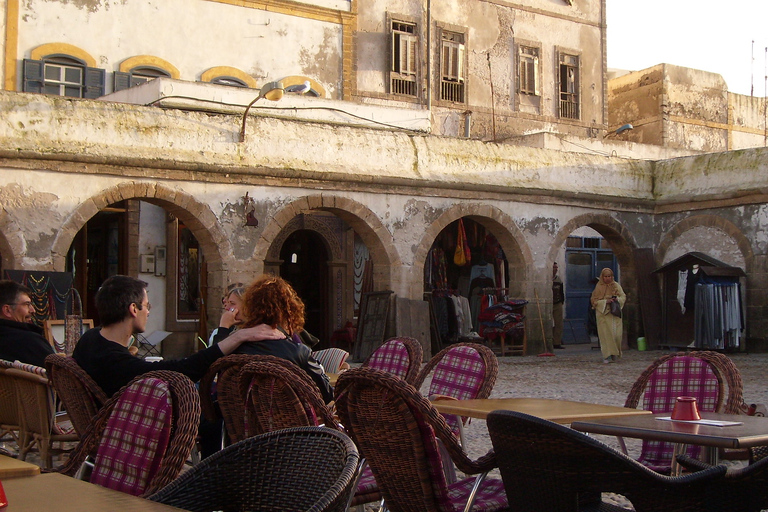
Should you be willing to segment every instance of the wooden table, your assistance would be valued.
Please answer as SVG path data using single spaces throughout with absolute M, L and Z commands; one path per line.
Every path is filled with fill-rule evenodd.
M 13 478 L 33 476 L 40 474 L 40 468 L 39 466 L 4 455 L 0 455 L 0 481 Z
M 583 420 L 629 416 L 639 416 L 650 415 L 650 412 L 622 407 L 552 399 L 534 398 L 491 398 L 487 399 L 457 400 L 438 400 L 433 402 L 434 407 L 441 413 L 485 419 L 492 410 L 506 410 L 520 412 L 562 424 L 568 424 L 578 420 Z
M 8 479 L 2 482 L 9 505 L 3 512 L 38 512 L 45 511 L 68 512 L 100 512 L 114 510 L 124 512 L 168 512 L 182 510 L 173 507 L 153 502 L 117 491 L 109 489 L 57 473 L 50 473 L 29 477 Z
M 719 448 L 737 449 L 768 445 L 768 418 L 752 416 L 709 413 L 700 413 L 703 420 L 732 421 L 741 422 L 741 425 L 729 426 L 712 426 L 688 422 L 669 421 L 656 419 L 660 417 L 670 417 L 669 412 L 649 416 L 619 417 L 572 422 L 571 428 L 584 432 L 675 443 L 675 454 L 684 453 L 687 445 L 698 445 L 706 447 L 708 463 L 717 464 Z M 672 467 L 674 473 L 679 473 L 679 468 L 673 455 Z

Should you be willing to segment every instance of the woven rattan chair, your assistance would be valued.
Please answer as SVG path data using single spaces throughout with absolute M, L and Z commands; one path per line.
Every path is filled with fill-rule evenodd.
M 341 431 L 331 410 L 324 402 L 316 385 L 306 372 L 290 361 L 272 356 L 257 356 L 257 358 L 243 367 L 239 375 L 241 400 L 245 405 L 245 431 L 247 438 L 276 430 L 294 427 L 324 425 Z
M 716 510 L 720 512 L 756 512 L 768 509 L 768 459 L 764 458 L 743 468 L 735 469 L 729 468 L 724 479 L 715 481 L 707 489 L 708 507 L 706 510 Z M 712 467 L 703 462 L 681 454 L 677 459 L 680 464 L 689 471 L 698 471 L 707 470 Z
M 670 354 L 658 358 L 641 374 L 633 385 L 624 404 L 627 408 L 637 408 L 641 404 L 643 409 L 658 413 L 670 413 L 678 396 L 696 396 L 699 410 L 705 412 L 721 412 L 735 414 L 740 411 L 743 403 L 741 380 L 735 367 L 726 356 L 710 351 L 695 351 Z M 674 447 L 672 443 L 659 441 L 643 440 L 639 461 L 654 470 L 669 474 Z M 689 446 L 686 454 L 693 458 L 698 458 L 701 446 Z M 726 401 L 726 391 L 730 392 Z
M 467 475 L 480 475 L 473 511 L 492 511 L 504 509 L 506 504 L 501 481 L 494 479 L 484 479 L 485 474 L 497 465 L 492 451 L 475 461 L 469 459 L 444 419 L 416 389 L 401 379 L 385 372 L 369 368 L 355 368 L 342 373 L 336 385 L 336 404 L 339 417 L 370 466 L 388 509 L 393 512 L 404 511 L 427 511 L 456 512 L 472 506 L 470 495 L 476 479 L 470 476 L 452 484 L 446 482 L 437 440 L 441 440 L 455 465 Z
M 411 384 L 415 384 L 423 360 L 423 349 L 418 340 L 410 337 L 395 337 L 389 339 L 379 347 L 363 362 L 362 366 L 385 371 L 401 378 Z
M 77 363 L 73 358 L 57 354 L 46 356 L 45 363 L 48 376 L 70 419 L 78 435 L 82 437 L 93 419 L 104 404 L 108 399 L 105 393 L 96 383 Z
M 9 435 L 13 443 L 19 444 L 20 420 L 20 416 L 16 390 L 13 377 L 5 374 L 5 369 L 12 367 L 9 361 L 0 360 L 0 439 Z
M 231 443 L 237 442 L 246 438 L 245 427 L 245 404 L 240 391 L 240 383 L 239 378 L 240 372 L 245 365 L 259 357 L 255 355 L 237 354 L 231 354 L 215 361 L 201 380 L 199 384 L 199 391 L 202 410 L 205 417 L 208 421 L 216 421 L 223 417 L 227 437 Z
M 468 399 L 483 399 L 489 396 L 495 383 L 498 373 L 498 361 L 492 350 L 483 345 L 472 343 L 457 343 L 444 349 L 434 356 L 420 372 L 415 384 L 416 389 L 420 389 L 429 375 L 433 375 L 428 390 L 428 396 L 439 399 L 447 397 L 459 400 Z M 459 436 L 463 446 L 463 426 L 468 418 L 460 418 L 454 415 L 444 415 L 455 435 Z
M 316 361 L 322 365 L 326 373 L 338 373 L 343 368 L 349 368 L 349 366 L 346 362 L 350 355 L 349 352 L 336 347 L 332 347 L 318 351 L 312 352 L 312 356 Z
M 190 379 L 179 373 L 168 371 L 152 371 L 135 378 L 107 401 L 88 428 L 80 443 L 60 472 L 73 476 L 89 454 L 96 452 L 89 481 L 116 490 L 140 496 L 152 494 L 169 483 L 178 476 L 194 446 L 200 417 L 200 408 L 197 389 Z
M 680 477 L 671 477 L 659 474 L 616 450 L 590 437 L 561 425 L 526 414 L 509 411 L 494 411 L 488 416 L 487 424 L 511 510 L 522 512 L 575 512 L 581 510 L 624 510 L 619 507 L 600 502 L 598 497 L 601 492 L 619 493 L 630 500 L 637 512 L 674 512 L 717 510 L 708 507 L 706 492 L 708 487 L 725 475 L 725 467 L 719 467 Z
M 319 427 L 303 427 L 275 431 L 238 442 L 213 455 L 188 471 L 148 499 L 194 512 L 208 512 L 213 510 L 283 512 L 301 511 L 314 512 L 342 512 L 346 510 L 347 497 L 353 483 L 359 455 L 353 442 L 344 434 L 331 429 Z
M 6 368 L 5 373 L 13 378 L 16 391 L 18 408 L 20 416 L 19 451 L 18 459 L 25 460 L 30 449 L 37 448 L 44 468 L 52 468 L 52 454 L 68 451 L 62 443 L 74 442 L 80 439 L 71 427 L 58 422 L 55 412 L 55 394 L 48 379 L 39 373 L 34 373 L 16 368 Z M 60 448 L 54 449 L 53 443 L 60 442 Z M 40 372 L 45 372 L 43 368 L 35 367 L 40 369 Z

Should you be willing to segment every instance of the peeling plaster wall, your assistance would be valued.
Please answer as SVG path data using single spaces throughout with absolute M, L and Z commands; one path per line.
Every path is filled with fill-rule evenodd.
M 334 99 L 341 96 L 341 25 L 257 9 L 203 0 L 160 0 L 128 1 L 123 0 L 65 1 L 21 1 L 18 54 L 18 76 L 21 77 L 22 59 L 30 57 L 30 52 L 39 45 L 64 41 L 88 52 L 107 73 L 107 93 L 112 91 L 112 72 L 117 71 L 122 60 L 141 55 L 152 55 L 168 61 L 179 70 L 181 80 L 198 81 L 202 73 L 214 66 L 232 66 L 254 77 L 259 85 L 291 75 L 307 75 L 323 84 Z

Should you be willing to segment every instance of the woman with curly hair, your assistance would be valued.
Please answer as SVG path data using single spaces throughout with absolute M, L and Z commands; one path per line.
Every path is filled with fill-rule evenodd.
M 261 325 L 268 325 L 285 333 L 284 339 L 242 343 L 235 353 L 276 356 L 290 361 L 304 369 L 317 385 L 326 403 L 333 401 L 333 391 L 328 378 L 320 364 L 312 357 L 310 349 L 305 344 L 294 342 L 292 335 L 297 335 L 303 330 L 305 309 L 304 303 L 288 282 L 278 276 L 270 275 L 262 275 L 247 287 L 244 294 L 241 315 L 244 319 L 243 326 L 245 328 Z

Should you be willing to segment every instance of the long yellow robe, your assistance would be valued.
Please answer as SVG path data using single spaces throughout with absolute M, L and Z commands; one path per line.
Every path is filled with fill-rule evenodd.
M 622 288 L 616 281 L 608 285 L 600 282 L 596 285 L 591 297 L 591 303 L 596 312 L 597 327 L 601 350 L 604 359 L 612 356 L 621 357 L 622 353 L 622 340 L 623 328 L 622 319 L 611 314 L 609 305 L 606 300 L 616 295 L 618 299 L 619 304 L 622 310 L 626 300 L 626 296 Z

